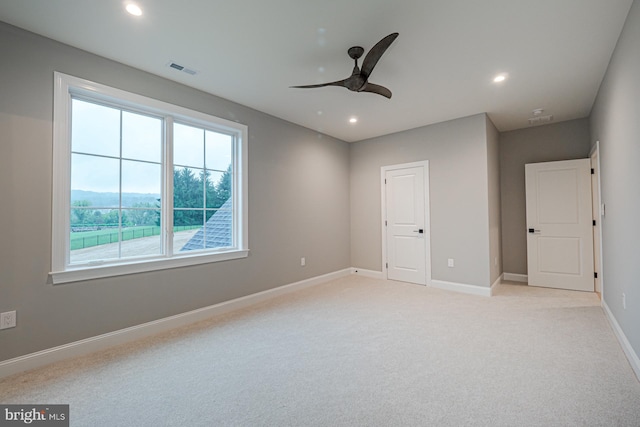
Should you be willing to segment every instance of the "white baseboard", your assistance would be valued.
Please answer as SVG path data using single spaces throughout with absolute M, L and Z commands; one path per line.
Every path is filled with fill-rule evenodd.
M 345 269 L 282 286 L 239 298 L 161 319 L 123 329 L 40 351 L 0 362 L 0 378 L 43 366 L 62 360 L 87 354 L 186 325 L 214 316 L 250 306 L 287 293 L 324 283 L 351 274 L 351 269 Z
M 376 279 L 384 279 L 383 274 L 381 271 L 376 271 L 358 268 L 356 267 L 352 267 L 351 270 L 351 274 L 359 275 L 365 277 Z
M 453 291 L 484 296 L 491 296 L 493 291 L 502 279 L 503 275 L 501 275 L 490 288 L 485 288 L 480 286 L 457 283 L 438 280 L 431 280 L 428 286 Z M 360 275 L 365 277 L 384 280 L 384 276 L 383 272 L 363 269 L 355 267 L 351 267 L 351 274 Z
M 514 281 L 519 282 L 528 283 L 528 277 L 526 274 L 522 274 L 506 273 L 507 272 L 503 273 L 503 279 L 506 281 Z
M 429 286 L 446 290 L 465 293 L 474 295 L 485 296 L 491 296 L 491 288 L 487 287 L 483 287 L 475 285 L 463 284 L 459 283 L 436 280 L 431 279 Z
M 494 293 L 497 288 L 502 281 L 504 276 L 504 272 L 503 274 L 501 274 L 491 286 L 490 291 L 490 296 L 493 296 Z
M 603 299 L 602 305 L 605 315 L 610 323 L 619 342 L 638 380 L 640 381 L 640 359 L 632 347 L 623 331 L 605 301 Z

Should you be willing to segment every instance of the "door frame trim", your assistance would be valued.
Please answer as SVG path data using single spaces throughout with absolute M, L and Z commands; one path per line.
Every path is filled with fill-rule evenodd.
M 385 223 L 386 219 L 386 195 L 385 178 L 388 171 L 418 167 L 422 167 L 424 171 L 424 202 L 425 246 L 425 285 L 430 287 L 432 282 L 431 267 L 431 243 L 430 220 L 429 160 L 415 162 L 383 166 L 381 168 L 380 180 L 381 202 L 381 226 L 382 260 L 382 273 L 383 279 L 388 280 L 387 257 L 387 236 Z
M 599 270 L 598 274 L 600 282 L 600 293 L 601 301 L 604 302 L 605 284 L 604 285 L 603 248 L 603 243 L 602 239 L 603 235 L 603 225 L 602 221 L 603 217 L 603 208 L 604 203 L 602 199 L 601 182 L 601 166 L 599 144 L 600 146 L 599 140 L 596 140 L 589 153 L 589 159 L 591 159 L 594 153 L 596 153 L 597 159 L 597 171 L 598 171 L 596 179 L 597 183 L 597 191 L 599 206 L 598 218 L 593 218 L 599 222 L 598 232 L 599 231 Z M 592 199 L 594 190 L 592 187 Z

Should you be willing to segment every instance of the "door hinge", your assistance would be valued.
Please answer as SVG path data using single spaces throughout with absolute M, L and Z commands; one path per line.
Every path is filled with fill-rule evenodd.
M 596 220 L 593 220 L 593 226 L 596 226 Z
M 592 175 L 596 173 L 595 172 L 594 168 L 591 168 L 591 173 Z
M 596 272 L 594 272 L 594 278 L 598 279 L 596 278 L 598 278 L 598 273 Z
M 386 219 L 385 222 L 385 226 L 387 226 L 388 225 Z
M 384 183 L 387 184 L 387 179 L 386 180 L 385 178 Z
M 386 263 L 386 269 L 388 269 L 388 263 Z

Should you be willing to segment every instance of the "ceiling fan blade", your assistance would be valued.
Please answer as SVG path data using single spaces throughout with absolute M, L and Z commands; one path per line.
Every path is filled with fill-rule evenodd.
M 361 71 L 361 75 L 366 79 L 367 79 L 380 58 L 397 37 L 398 37 L 399 33 L 392 33 L 381 40 L 368 52 L 362 64 Z
M 362 92 L 368 92 L 378 94 L 390 99 L 392 96 L 392 92 L 388 89 L 385 87 L 367 82 L 360 90 Z
M 343 79 L 345 80 L 341 80 L 327 83 L 308 85 L 294 86 L 290 86 L 290 88 L 316 88 L 330 86 L 341 86 L 346 87 L 346 83 L 348 79 Z

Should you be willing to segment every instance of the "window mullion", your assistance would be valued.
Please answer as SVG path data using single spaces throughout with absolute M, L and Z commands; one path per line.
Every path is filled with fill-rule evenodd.
M 203 165 L 202 176 L 203 205 L 202 206 L 202 228 L 204 236 L 203 241 L 203 249 L 207 249 L 207 198 L 208 176 L 208 172 L 206 158 L 207 160 L 206 139 L 206 132 L 204 128 L 202 131 Z
M 123 161 L 122 157 L 123 151 L 122 147 L 123 133 L 123 112 L 120 108 L 119 149 L 119 202 L 118 206 L 119 214 L 118 230 L 119 234 L 118 243 L 118 259 L 122 259 L 122 247 L 123 231 L 122 227 L 123 223 L 122 219 L 124 214 L 122 208 L 122 190 L 123 168 Z
M 243 238 L 240 233 L 244 233 L 244 228 L 241 224 L 241 217 L 239 214 L 241 206 L 240 194 L 240 183 L 239 179 L 240 165 L 241 145 L 238 140 L 237 134 L 234 138 L 231 166 L 232 196 L 232 213 L 233 217 L 232 228 L 232 239 L 234 247 L 238 247 L 242 246 Z
M 173 245 L 173 188 L 173 126 L 174 122 L 172 116 L 165 116 L 164 121 L 163 159 L 163 175 L 164 175 L 162 192 L 161 215 L 164 232 L 163 244 L 165 249 L 165 254 L 168 258 L 173 257 L 174 250 Z

